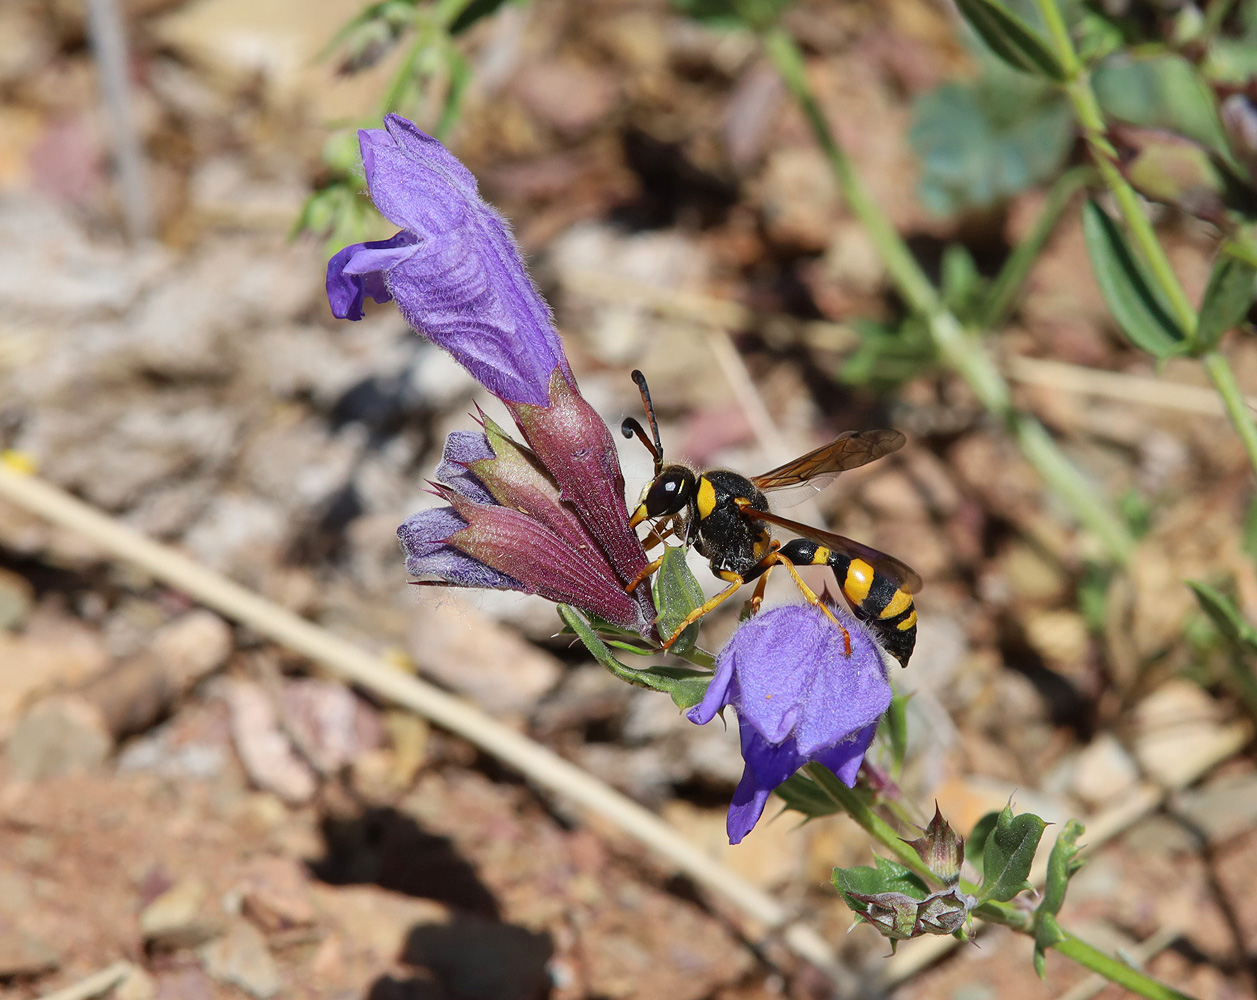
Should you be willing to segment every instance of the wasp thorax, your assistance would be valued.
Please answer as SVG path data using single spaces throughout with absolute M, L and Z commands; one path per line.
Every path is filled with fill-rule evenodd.
M 690 470 L 677 465 L 663 470 L 650 486 L 645 497 L 644 504 L 648 516 L 654 518 L 679 513 L 688 505 L 695 491 L 695 474 Z

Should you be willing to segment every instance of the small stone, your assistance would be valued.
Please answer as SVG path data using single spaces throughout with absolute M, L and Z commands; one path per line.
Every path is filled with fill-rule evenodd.
M 1190 770 L 1214 742 L 1218 723 L 1218 704 L 1204 691 L 1191 681 L 1171 679 L 1137 705 L 1133 714 L 1135 735 L 1134 754 L 1145 773 L 1154 780 L 1173 785 Z
M 0 570 L 0 630 L 11 630 L 22 624 L 32 606 L 34 598 L 34 588 L 24 577 L 10 571 Z
M 275 708 L 264 690 L 255 682 L 233 679 L 226 686 L 226 698 L 230 713 L 230 725 L 237 752 L 248 776 L 258 787 L 274 793 L 286 802 L 299 803 L 307 801 L 316 791 L 316 781 L 312 770 L 297 754 L 288 739 L 280 729 Z
M 270 856 L 255 858 L 250 862 L 242 889 L 243 913 L 268 933 L 314 924 L 315 914 L 309 894 L 309 877 L 305 866 L 291 859 Z
M 113 748 L 113 739 L 101 712 L 81 697 L 65 695 L 50 697 L 36 704 L 21 718 L 11 734 L 6 749 L 7 757 L 15 777 L 30 782 L 79 771 L 91 772 L 99 768 L 109 756 Z
M 236 986 L 258 1000 L 265 1000 L 279 992 L 280 984 L 279 970 L 262 934 L 251 924 L 242 919 L 234 922 L 224 935 L 201 949 L 201 959 L 206 972 L 213 978 L 223 983 Z
M 126 976 L 114 989 L 109 1000 L 154 1000 L 156 993 L 156 984 L 152 977 L 142 968 L 138 966 L 132 966 Z
M 221 932 L 221 927 L 213 920 L 201 914 L 209 893 L 205 884 L 199 880 L 189 879 L 177 883 L 157 897 L 141 911 L 139 919 L 140 930 L 145 941 L 153 947 L 171 950 L 194 947 L 205 943 Z
M 185 690 L 193 686 L 225 663 L 233 648 L 233 635 L 230 626 L 221 618 L 208 610 L 198 609 L 183 615 L 160 628 L 152 638 L 150 650 L 161 662 L 176 687 Z
M 1139 776 L 1136 764 L 1118 740 L 1110 733 L 1103 733 L 1091 742 L 1077 757 L 1071 791 L 1089 805 L 1098 806 L 1111 802 L 1134 786 Z
M 1206 786 L 1185 791 L 1177 795 L 1173 801 L 1174 809 L 1188 819 L 1193 827 L 1202 831 L 1212 845 L 1228 840 L 1257 826 L 1257 774 L 1248 773 L 1224 777 Z
M 8 921 L 0 921 L 0 980 L 17 977 L 32 977 L 57 969 L 61 963 L 57 952 L 43 940 Z

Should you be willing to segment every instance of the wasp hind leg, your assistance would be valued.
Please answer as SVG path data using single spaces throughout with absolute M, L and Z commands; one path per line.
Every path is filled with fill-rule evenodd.
M 795 569 L 795 565 L 788 556 L 776 551 L 773 555 L 775 560 L 786 567 L 797 587 L 806 601 L 821 610 L 841 631 L 844 637 L 845 653 L 849 657 L 852 652 L 850 634 L 843 624 L 838 620 L 824 603 L 806 583 Z

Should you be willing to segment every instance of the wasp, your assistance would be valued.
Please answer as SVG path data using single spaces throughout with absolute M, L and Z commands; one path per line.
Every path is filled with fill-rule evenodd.
M 830 566 L 853 613 L 874 630 L 884 648 L 905 667 L 915 645 L 917 616 L 912 595 L 923 586 L 920 577 L 904 563 L 861 542 L 776 515 L 769 510 L 766 493 L 793 488 L 821 489 L 840 472 L 857 468 L 900 449 L 907 439 L 895 430 L 845 431 L 829 443 L 764 474 L 748 477 L 724 469 L 698 472 L 680 464 L 664 464 L 663 449 L 646 379 L 639 370 L 631 374 L 639 389 L 652 432 L 650 438 L 636 418 L 625 418 L 620 429 L 626 438 L 638 437 L 654 458 L 654 477 L 629 521 L 632 528 L 647 520 L 655 523 L 656 545 L 674 535 L 709 559 L 711 572 L 730 586 L 692 611 L 662 646 L 668 649 L 687 627 L 720 605 L 747 583 L 757 581 L 750 604 L 752 614 L 759 610 L 771 570 L 784 565 L 805 599 L 823 610 L 843 632 L 850 655 L 850 635 L 797 573 L 796 566 Z M 626 588 L 631 592 L 659 568 L 663 558 L 652 561 Z M 799 536 L 782 544 L 772 536 L 772 527 L 784 528 Z

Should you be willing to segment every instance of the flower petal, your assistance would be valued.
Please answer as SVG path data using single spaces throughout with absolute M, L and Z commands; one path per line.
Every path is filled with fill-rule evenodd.
M 359 133 L 369 188 L 374 203 L 388 219 L 419 237 L 418 251 L 385 271 L 386 288 L 411 326 L 451 353 L 480 383 L 504 400 L 542 406 L 547 404 L 551 376 L 556 369 L 571 377 L 549 310 L 529 279 L 509 228 L 501 217 L 479 198 L 474 177 L 446 148 L 398 115 L 385 116 L 386 131 L 365 129 Z
M 872 742 L 879 724 L 874 721 L 841 743 L 818 752 L 813 758 L 832 771 L 849 787 L 853 787 L 865 754 Z
M 454 430 L 447 435 L 443 450 L 442 461 L 435 472 L 440 481 L 464 496 L 479 503 L 492 504 L 496 502 L 492 495 L 481 481 L 470 470 L 469 466 L 478 461 L 494 458 L 494 452 L 485 434 L 477 431 Z
M 492 589 L 525 590 L 524 586 L 512 577 L 492 568 L 447 543 L 450 536 L 467 527 L 467 523 L 449 506 L 419 512 L 407 519 L 397 530 L 405 555 L 406 571 L 415 576 L 433 576 L 452 585 Z
M 726 824 L 730 844 L 737 844 L 749 833 L 761 816 L 770 793 L 806 762 L 794 750 L 793 739 L 782 745 L 775 746 L 767 743 L 754 728 L 740 719 L 740 739 L 745 765 L 743 775 L 731 801 Z
M 414 251 L 416 239 L 411 233 L 401 232 L 387 240 L 359 243 L 348 246 L 339 251 L 329 260 L 326 281 L 326 291 L 333 315 L 343 319 L 358 320 L 362 318 L 365 295 L 370 295 L 376 303 L 387 302 L 391 296 L 384 281 L 384 272 L 408 258 Z

